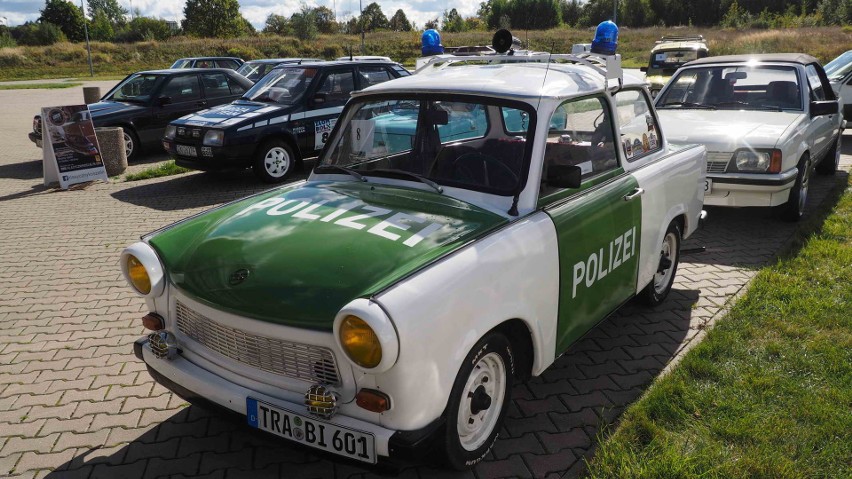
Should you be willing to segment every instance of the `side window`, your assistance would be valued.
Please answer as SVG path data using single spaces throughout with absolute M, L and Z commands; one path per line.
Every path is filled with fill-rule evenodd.
M 182 75 L 172 77 L 164 87 L 161 95 L 167 96 L 171 98 L 172 103 L 196 100 L 201 98 L 200 86 L 199 85 L 197 75 L 193 74 L 191 75 Z
M 359 68 L 361 86 L 359 87 L 364 88 L 387 81 L 391 79 L 391 75 L 384 67 L 378 66 L 363 66 Z
M 617 112 L 621 129 L 621 146 L 628 161 L 634 161 L 650 153 L 657 151 L 661 148 L 661 142 L 659 128 L 652 113 L 650 103 L 641 90 L 624 90 L 616 93 L 615 97 Z
M 501 112 L 503 120 L 505 132 L 514 135 L 526 134 L 529 127 L 529 114 L 523 110 L 505 107 L 501 107 Z
M 208 60 L 197 60 L 195 63 L 194 67 L 197 68 L 212 68 L 213 66 L 213 62 Z
M 238 66 L 236 62 L 232 60 L 216 60 L 215 63 L 217 68 L 223 68 L 234 69 L 234 70 L 238 68 Z
M 555 188 L 546 185 L 546 181 L 549 168 L 554 165 L 576 166 L 581 169 L 583 181 L 598 175 L 616 169 L 618 165 L 614 140 L 612 119 L 606 100 L 601 97 L 589 97 L 565 101 L 555 110 L 549 122 L 548 138 L 545 153 L 542 181 L 541 197 L 559 191 Z
M 822 86 L 820 79 L 815 67 L 812 65 L 808 65 L 806 68 L 806 72 L 808 81 L 810 88 L 810 95 L 812 100 L 825 100 L 825 93 Z
M 229 77 L 228 79 L 228 83 L 231 95 L 243 95 L 247 90 L 234 79 Z
M 437 127 L 441 144 L 464 139 L 480 138 L 486 135 L 488 128 L 488 121 L 484 105 L 475 103 L 453 102 L 440 102 L 440 108 L 448 112 L 448 124 Z
M 327 75 L 319 89 L 317 90 L 317 94 L 322 94 L 326 97 L 322 107 L 342 106 L 348 101 L 350 94 L 354 89 L 354 79 L 352 70 L 332 72 Z
M 201 75 L 201 80 L 204 87 L 205 96 L 208 98 L 219 98 L 232 95 L 231 93 L 226 75 L 222 73 L 205 73 Z

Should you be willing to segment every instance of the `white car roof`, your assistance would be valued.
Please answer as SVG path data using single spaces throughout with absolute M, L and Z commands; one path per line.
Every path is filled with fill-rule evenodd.
M 548 63 L 510 63 L 449 65 L 443 68 L 427 69 L 417 74 L 378 84 L 362 91 L 369 93 L 395 93 L 428 92 L 454 93 L 529 99 L 542 98 L 562 98 L 603 91 L 605 87 L 606 79 L 600 72 L 584 65 L 568 63 Z M 644 81 L 627 73 L 623 78 L 623 86 L 644 86 Z M 352 95 L 359 96 L 360 92 Z

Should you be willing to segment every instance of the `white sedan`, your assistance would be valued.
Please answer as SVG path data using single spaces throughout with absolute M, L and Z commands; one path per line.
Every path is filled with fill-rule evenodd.
M 839 161 L 843 124 L 836 96 L 823 69 L 815 58 L 802 54 L 764 54 L 710 57 L 691 62 L 678 71 L 655 100 L 661 123 L 671 142 L 704 144 L 707 148 L 707 178 L 705 186 L 705 205 L 741 207 L 752 206 L 779 207 L 782 218 L 791 221 L 800 219 L 805 209 L 811 171 L 833 175 Z

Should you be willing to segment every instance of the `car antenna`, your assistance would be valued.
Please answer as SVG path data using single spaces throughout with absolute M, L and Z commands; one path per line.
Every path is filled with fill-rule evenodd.
M 350 43 L 349 49 L 350 57 L 350 61 L 354 61 L 353 56 L 353 50 L 351 45 Z

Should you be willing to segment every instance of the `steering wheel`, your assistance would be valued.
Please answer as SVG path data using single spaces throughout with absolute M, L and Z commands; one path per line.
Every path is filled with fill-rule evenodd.
M 474 182 L 480 183 L 488 187 L 492 186 L 490 180 L 488 172 L 488 164 L 495 165 L 497 170 L 501 171 L 505 175 L 515 184 L 519 181 L 518 175 L 508 166 L 496 158 L 477 152 L 467 153 L 461 155 L 453 161 L 451 169 L 453 171 L 457 170 L 465 176 L 467 180 Z M 469 166 L 472 161 L 480 161 L 483 165 L 483 175 L 477 175 Z M 483 181 L 479 181 L 475 176 L 482 176 Z

